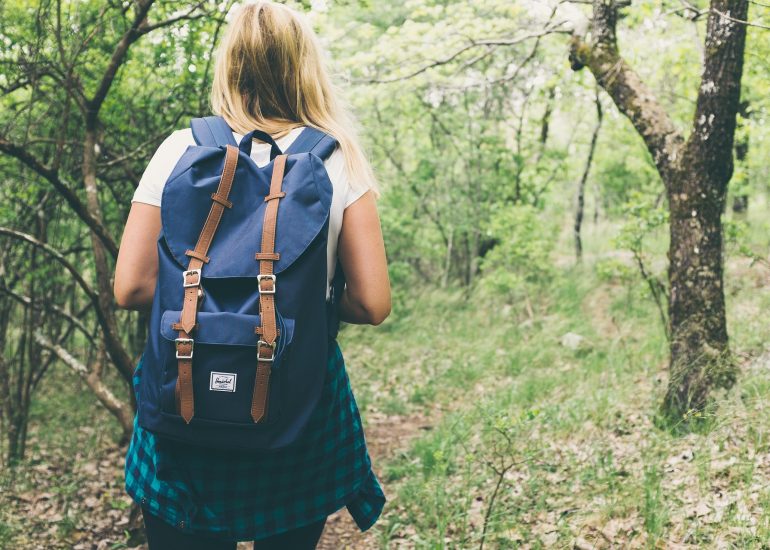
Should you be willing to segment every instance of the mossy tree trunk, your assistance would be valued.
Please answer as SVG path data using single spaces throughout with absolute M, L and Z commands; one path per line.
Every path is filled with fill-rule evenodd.
M 573 37 L 570 57 L 573 69 L 588 68 L 622 113 L 628 117 L 645 142 L 666 188 L 669 205 L 670 245 L 668 254 L 669 264 L 670 381 L 661 411 L 671 419 L 678 422 L 688 410 L 700 410 L 707 404 L 710 391 L 715 387 L 730 387 L 735 381 L 736 369 L 729 352 L 723 283 L 723 231 L 721 217 L 724 211 L 728 185 L 733 173 L 733 150 L 745 45 L 748 0 L 712 0 L 708 11 L 704 63 L 692 128 L 687 138 L 681 134 L 655 96 L 619 53 L 616 31 L 619 3 L 614 0 L 594 0 L 589 41 L 579 36 Z

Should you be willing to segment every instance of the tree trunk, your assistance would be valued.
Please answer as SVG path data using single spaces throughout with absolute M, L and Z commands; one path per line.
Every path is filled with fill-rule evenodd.
M 672 336 L 669 386 L 662 409 L 673 420 L 691 409 L 701 410 L 706 404 L 710 387 L 730 387 L 736 381 L 737 369 L 729 354 L 723 283 L 723 231 L 721 217 L 724 211 L 728 185 L 733 173 L 733 154 L 736 118 L 740 105 L 740 95 L 746 32 L 746 26 L 734 20 L 746 21 L 749 0 L 713 0 L 707 25 L 705 62 L 692 131 L 682 155 L 679 174 L 668 183 L 670 218 L 669 278 L 671 295 L 669 309 Z
M 584 213 L 584 206 L 585 188 L 591 168 L 599 133 L 603 118 L 603 113 L 599 95 L 599 91 L 597 88 L 595 104 L 596 104 L 597 116 L 596 124 L 592 133 L 588 154 L 584 170 L 578 185 L 576 204 L 576 209 L 574 227 L 575 251 L 577 261 L 581 260 L 583 250 L 581 232 Z
M 669 193 L 670 214 L 669 218 L 670 236 L 668 277 L 670 286 L 669 317 L 671 336 L 670 378 L 664 405 L 667 415 L 675 419 L 690 409 L 700 410 L 706 405 L 709 389 L 714 385 L 728 387 L 735 381 L 735 371 L 729 359 L 728 337 L 725 319 L 725 302 L 723 288 L 722 226 L 721 221 L 729 175 L 726 168 L 719 174 L 706 174 L 691 164 L 669 188 L 677 190 Z M 695 159 L 684 158 L 683 164 L 693 163 Z

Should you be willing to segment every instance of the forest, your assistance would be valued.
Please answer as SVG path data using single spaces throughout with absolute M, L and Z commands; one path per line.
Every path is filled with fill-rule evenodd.
M 305 12 L 323 43 L 335 83 L 357 117 L 360 134 L 382 190 L 378 201 L 393 292 L 392 315 L 379 327 L 344 325 L 339 337 L 373 462 L 387 496 L 384 513 L 374 527 L 361 534 L 344 510 L 331 517 L 318 548 L 767 548 L 770 536 L 770 327 L 763 312 L 770 311 L 770 130 L 770 5 L 758 0 L 293 0 L 288 4 Z M 113 295 L 115 259 L 134 190 L 151 156 L 167 135 L 210 113 L 211 66 L 234 0 L 0 0 L 0 548 L 102 549 L 146 548 L 138 508 L 124 490 L 124 459 L 137 407 L 130 381 L 147 339 L 147 314 L 118 308 Z

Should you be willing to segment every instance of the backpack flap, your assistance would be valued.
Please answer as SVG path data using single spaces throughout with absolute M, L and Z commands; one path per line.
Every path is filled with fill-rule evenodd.
M 208 254 L 210 259 L 204 270 L 206 278 L 229 277 L 257 277 L 260 264 L 254 260 L 255 251 L 259 249 L 262 228 L 273 163 L 260 168 L 245 153 L 241 151 L 230 196 L 232 206 L 223 217 Z M 274 265 L 274 273 L 278 274 L 290 267 L 327 225 L 332 197 L 332 187 L 321 159 L 313 154 L 305 153 L 288 156 L 282 190 L 286 193 L 278 211 L 275 250 L 281 255 Z M 201 153 L 189 149 L 190 158 L 200 154 L 200 159 L 191 158 L 188 162 L 189 167 L 168 181 L 164 187 L 161 207 L 164 239 L 175 261 L 183 268 L 187 265 L 186 251 L 194 248 L 210 208 L 211 196 L 217 189 L 218 177 L 202 177 L 201 174 L 221 174 L 225 150 L 213 155 L 214 149 L 202 148 Z
M 254 329 L 261 324 L 260 316 L 256 314 L 246 314 L 227 312 L 210 312 L 202 311 L 198 313 L 199 325 L 195 335 L 195 344 L 210 344 L 226 346 L 245 346 L 256 347 L 259 338 Z M 163 313 L 161 323 L 161 335 L 167 340 L 173 342 L 178 336 L 178 331 L 172 326 L 179 321 L 180 311 L 167 310 Z M 276 355 L 280 355 L 291 342 L 294 331 L 294 319 L 285 319 L 279 316 L 279 335 Z

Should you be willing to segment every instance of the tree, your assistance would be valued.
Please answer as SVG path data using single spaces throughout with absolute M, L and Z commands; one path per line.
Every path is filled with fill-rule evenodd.
M 584 214 L 584 202 L 585 188 L 590 172 L 603 119 L 603 112 L 598 89 L 595 102 L 597 115 L 596 120 L 596 124 L 592 133 L 584 169 L 578 184 L 575 218 L 573 230 L 574 233 L 576 258 L 579 262 L 582 258 L 583 247 L 582 242 L 581 231 Z
M 619 52 L 616 28 L 621 3 L 615 0 L 594 0 L 589 39 L 575 34 L 572 41 L 570 59 L 573 70 L 588 68 L 622 113 L 628 117 L 644 141 L 665 186 L 668 199 L 670 236 L 668 259 L 670 346 L 670 379 L 662 410 L 666 417 L 677 420 L 689 409 L 700 410 L 707 404 L 710 390 L 715 387 L 729 388 L 735 381 L 737 368 L 730 355 L 726 322 L 723 283 L 723 231 L 721 217 L 724 210 L 728 185 L 733 173 L 733 148 L 737 113 L 739 109 L 745 45 L 748 0 L 712 0 L 708 11 L 703 68 L 690 135 L 686 137 L 679 131 L 659 101 Z
M 183 3 L 141 0 L 119 3 L 54 1 L 31 3 L 12 0 L 0 8 L 0 41 L 11 46 L 0 51 L 0 197 L 8 206 L 0 210 L 0 239 L 7 253 L 0 260 L 0 341 L 21 342 L 17 347 L 4 346 L 0 364 L 0 412 L 9 419 L 9 458 L 22 459 L 30 397 L 51 361 L 63 363 L 80 376 L 99 401 L 121 423 L 123 443 L 131 434 L 135 404 L 131 381 L 145 328 L 142 316 L 116 310 L 112 294 L 112 267 L 118 250 L 116 238 L 130 205 L 130 198 L 151 146 L 177 126 L 181 116 L 205 114 L 204 99 L 210 73 L 211 51 L 224 21 L 222 13 L 230 4 L 195 0 Z

